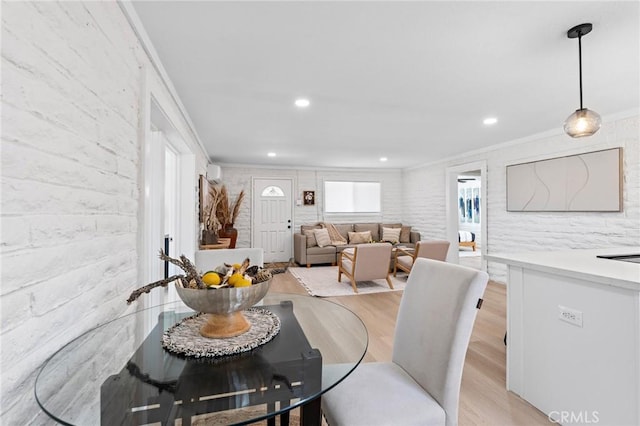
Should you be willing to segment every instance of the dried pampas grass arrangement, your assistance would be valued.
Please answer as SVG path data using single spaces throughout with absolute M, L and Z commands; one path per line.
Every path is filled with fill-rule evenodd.
M 204 229 L 208 231 L 217 232 L 221 228 L 221 224 L 217 217 L 217 213 L 221 200 L 221 195 L 212 185 L 209 189 L 209 193 L 208 202 L 205 208 L 204 216 L 203 221 Z
M 233 203 L 230 202 L 229 195 L 226 186 L 222 185 L 214 188 L 217 194 L 218 201 L 216 213 L 216 216 L 222 227 L 229 225 L 234 224 L 239 214 L 241 204 L 244 199 L 245 195 L 244 189 L 240 191 L 240 192 Z
M 245 195 L 244 190 L 241 190 L 236 199 L 232 209 L 231 219 L 231 223 L 235 223 L 240 211 L 240 206 L 243 200 Z

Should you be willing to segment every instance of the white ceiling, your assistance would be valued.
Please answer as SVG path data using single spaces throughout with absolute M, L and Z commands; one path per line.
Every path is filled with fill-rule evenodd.
M 567 39 L 566 30 L 585 21 L 593 23 L 593 31 L 582 39 L 584 105 L 605 116 L 640 107 L 640 2 L 588 1 L 525 2 L 443 1 L 403 2 L 302 2 L 134 1 L 134 7 L 213 162 L 318 167 L 410 167 L 562 127 L 563 120 L 579 107 L 577 39 Z M 297 97 L 309 97 L 312 106 L 301 111 L 292 104 Z M 488 128 L 481 123 L 486 116 L 497 116 L 499 124 Z M 267 158 L 269 150 L 277 153 L 276 158 Z M 389 157 L 386 163 L 378 162 L 381 156 Z

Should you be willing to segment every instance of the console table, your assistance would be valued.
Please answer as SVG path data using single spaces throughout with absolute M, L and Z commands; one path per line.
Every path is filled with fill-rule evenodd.
M 217 244 L 211 244 L 205 245 L 201 244 L 199 248 L 202 250 L 222 249 L 226 249 L 229 248 L 231 242 L 231 238 L 219 238 Z
M 301 407 L 301 425 L 321 425 L 320 397 L 354 370 L 365 354 L 368 340 L 366 329 L 360 319 L 346 308 L 325 300 L 306 296 L 276 293 L 270 293 L 263 299 L 265 308 L 275 313 L 281 320 L 281 332 L 271 341 L 251 351 L 231 356 L 212 358 L 188 358 L 172 354 L 161 347 L 160 339 L 164 331 L 183 318 L 194 313 L 179 302 L 164 305 L 133 313 L 88 331 L 59 350 L 44 364 L 36 380 L 35 391 L 38 404 L 53 419 L 66 424 L 129 424 L 133 425 L 154 423 L 173 424 L 177 418 L 186 426 L 199 416 L 223 413 L 227 424 L 246 424 L 265 419 L 275 425 L 275 416 L 281 415 L 282 423 L 286 423 L 290 409 Z

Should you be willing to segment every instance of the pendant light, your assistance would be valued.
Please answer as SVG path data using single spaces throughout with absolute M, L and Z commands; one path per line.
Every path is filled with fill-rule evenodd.
M 578 38 L 579 52 L 579 69 L 580 105 L 580 109 L 577 110 L 567 118 L 564 124 L 564 131 L 570 136 L 576 138 L 590 136 L 596 133 L 601 128 L 601 119 L 599 114 L 593 111 L 583 107 L 582 80 L 582 65 L 581 42 L 581 37 L 591 32 L 592 28 L 592 23 L 583 23 L 568 30 L 567 35 L 569 39 Z

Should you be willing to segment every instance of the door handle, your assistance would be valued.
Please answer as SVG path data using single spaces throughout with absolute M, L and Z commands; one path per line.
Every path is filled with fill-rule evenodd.
M 290 229 L 291 229 L 291 226 L 289 224 L 287 228 Z
M 173 240 L 168 233 L 164 237 L 164 250 L 165 254 L 169 255 L 169 251 L 170 243 Z M 164 265 L 164 277 L 166 280 L 169 276 L 169 262 L 165 260 Z
M 291 223 L 291 219 L 290 219 L 286 222 Z

